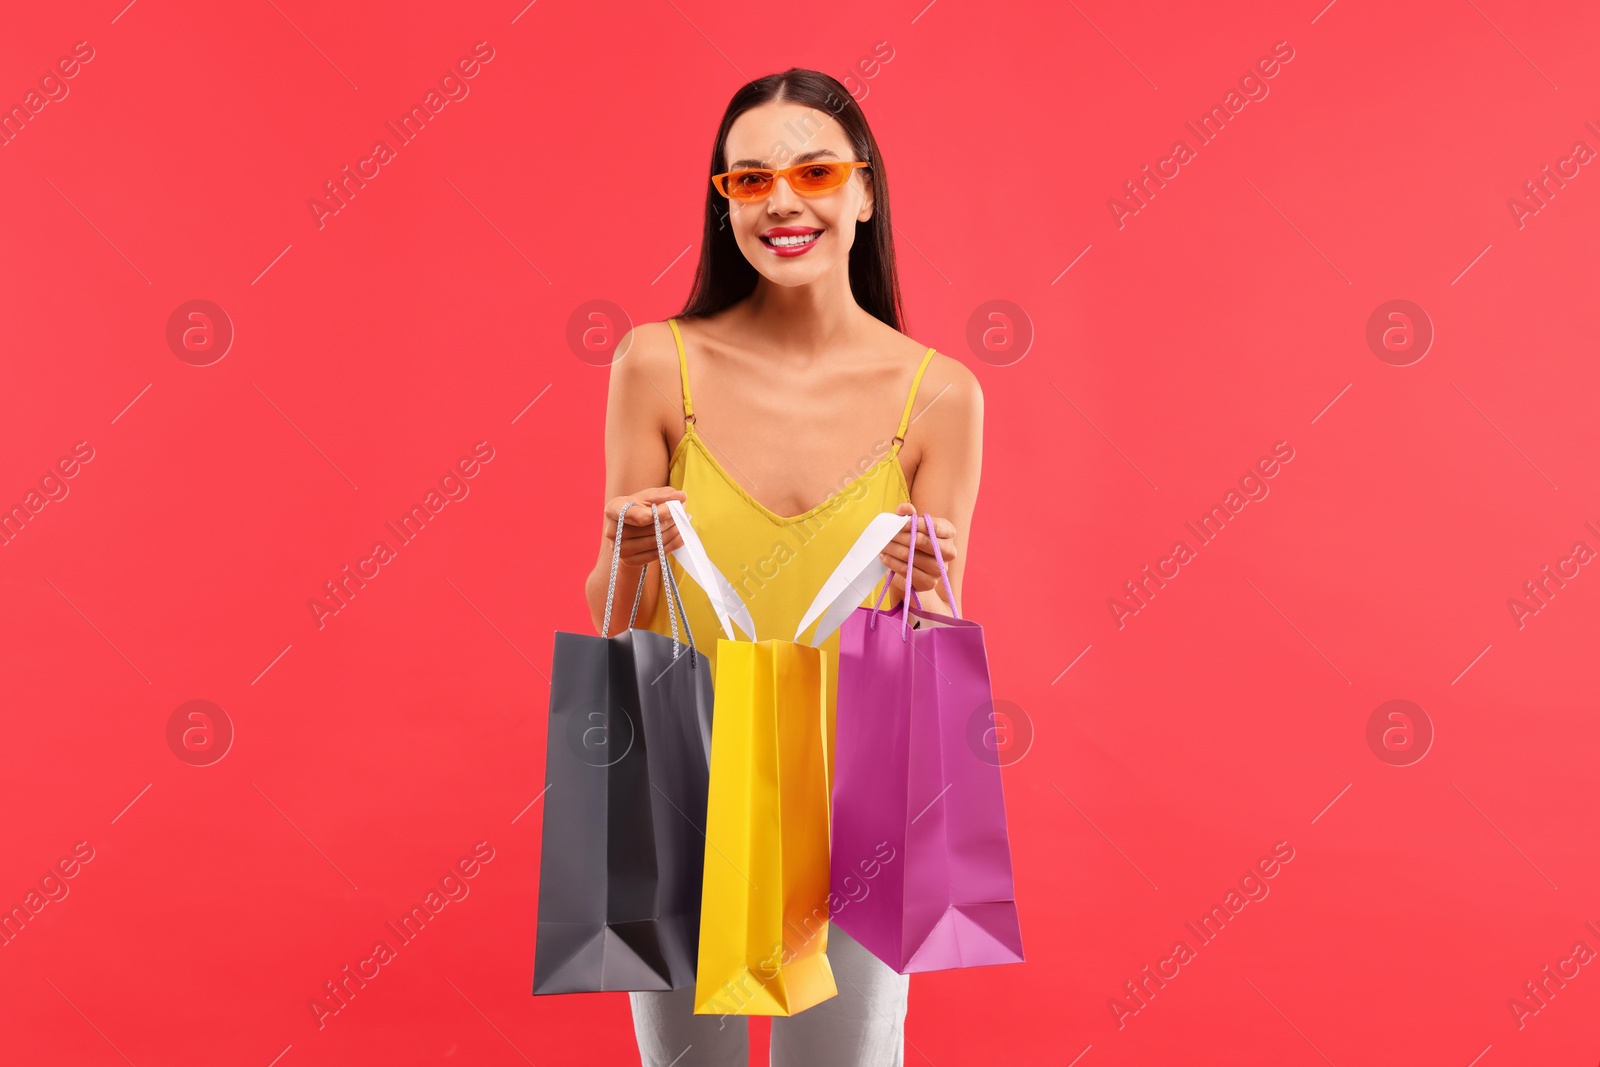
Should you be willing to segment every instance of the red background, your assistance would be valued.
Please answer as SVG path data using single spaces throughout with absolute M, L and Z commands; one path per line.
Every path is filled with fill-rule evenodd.
M 693 270 L 710 135 L 741 81 L 794 63 L 852 77 L 889 164 L 912 334 L 973 366 L 987 394 L 986 460 L 963 606 L 988 629 L 997 696 L 1020 706 L 1036 740 L 1005 776 L 1027 964 L 916 976 L 908 1019 L 908 1064 L 1593 1064 L 1600 1055 L 1600 964 L 1588 963 L 1520 1026 L 1507 1002 L 1583 942 L 1600 951 L 1594 691 L 1600 579 L 1587 565 L 1520 628 L 1506 601 L 1600 526 L 1594 350 L 1600 180 L 1587 165 L 1521 227 L 1507 202 L 1581 140 L 1600 149 L 1599 11 L 1579 3 L 1016 4 L 935 1 L 725 5 L 696 1 L 379 4 L 107 2 L 5 6 L 0 101 L 16 103 L 81 39 L 95 55 L 0 153 L 7 230 L 0 282 L 0 504 L 18 504 L 79 440 L 94 456 L 0 553 L 6 772 L 0 784 L 0 904 L 17 907 L 80 840 L 95 854 L 0 953 L 0 1061 L 82 1064 L 626 1063 L 635 1056 L 624 996 L 530 997 L 551 634 L 590 627 L 580 585 L 597 549 L 606 372 L 568 348 L 568 316 L 589 300 L 612 300 L 639 322 L 676 311 Z M 306 204 L 480 40 L 495 50 L 469 88 L 321 229 Z M 495 851 L 457 901 L 320 1030 L 308 1003 L 481 840 Z M 480 440 L 495 454 L 420 538 L 320 628 L 307 605 Z M 1120 229 L 1106 203 L 1282 40 L 1294 51 L 1268 88 Z M 1120 1028 L 1109 1004 L 1281 840 L 1295 850 L 1270 887 Z M 1415 301 L 1437 332 L 1424 359 L 1395 367 L 1367 345 L 1367 319 L 1389 299 Z M 220 305 L 237 334 L 224 359 L 195 367 L 168 348 L 167 319 L 194 298 Z M 187 700 L 214 701 L 236 734 L 220 762 L 194 767 L 168 745 L 168 722 Z M 1366 740 L 1373 710 L 1395 698 L 1418 704 L 1436 736 L 1421 761 L 1397 767 Z M 1213 543 L 1200 548 L 1186 528 L 1282 440 L 1295 455 Z M 1106 602 L 1183 537 L 1198 555 L 1120 629 Z M 968 347 L 968 318 L 996 298 L 1019 305 L 1033 333 L 1026 355 Z

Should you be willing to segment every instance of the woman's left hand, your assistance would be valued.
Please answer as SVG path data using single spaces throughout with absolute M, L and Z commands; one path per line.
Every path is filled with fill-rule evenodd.
M 925 523 L 918 519 L 917 526 L 917 540 L 911 587 L 920 595 L 933 590 L 942 604 L 944 596 L 940 583 L 939 563 L 934 554 Z M 904 590 L 907 562 L 911 555 L 911 528 L 909 523 L 887 546 L 880 558 L 895 575 L 892 587 Z M 934 531 L 939 541 L 939 550 L 947 569 L 959 554 L 955 542 L 956 527 L 950 520 L 934 516 Z M 912 503 L 902 503 L 896 510 L 897 514 L 910 516 L 917 513 Z

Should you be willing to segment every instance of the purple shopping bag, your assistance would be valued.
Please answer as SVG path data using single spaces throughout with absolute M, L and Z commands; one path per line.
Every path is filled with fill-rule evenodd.
M 899 973 L 1021 962 L 1023 958 L 999 761 L 968 738 L 984 734 L 993 701 L 982 628 L 959 614 L 929 515 L 924 516 L 954 616 L 922 610 L 913 589 L 910 607 L 857 607 L 844 615 L 843 603 L 860 604 L 863 584 L 884 577 L 883 592 L 888 593 L 888 570 L 876 557 L 910 518 L 914 553 L 917 516 L 879 516 L 840 568 L 856 578 L 818 597 L 833 602 L 840 631 L 830 903 L 832 920 Z

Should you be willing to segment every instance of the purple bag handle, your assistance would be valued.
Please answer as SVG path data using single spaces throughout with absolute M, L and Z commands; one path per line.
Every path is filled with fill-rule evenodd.
M 874 602 L 872 617 L 869 621 L 869 628 L 875 628 L 877 619 L 882 609 L 882 604 L 892 586 L 894 574 L 892 568 L 885 577 L 883 588 Z M 914 564 L 914 557 L 918 518 L 914 513 L 911 517 L 911 533 L 910 562 Z M 907 590 L 914 605 L 920 608 L 920 599 L 908 581 Z M 903 614 L 902 623 L 902 639 L 906 640 L 906 620 Z M 908 563 L 908 575 L 910 569 Z
M 961 618 L 960 613 L 939 544 L 938 538 L 934 534 L 933 516 L 925 512 L 923 516 L 926 522 L 934 555 L 936 559 L 941 577 L 954 618 Z
M 961 617 L 934 529 L 933 518 L 928 512 L 920 516 L 926 523 L 933 551 L 954 617 Z M 874 629 L 883 602 L 891 586 L 894 572 L 891 570 L 884 583 L 883 588 L 873 605 L 873 615 L 869 625 Z M 914 513 L 911 517 L 911 534 L 907 573 L 909 575 L 914 568 L 916 543 L 918 528 L 918 516 Z M 908 577 L 906 589 L 915 608 L 921 609 L 920 597 Z M 908 639 L 908 625 L 909 611 L 902 614 L 902 640 Z

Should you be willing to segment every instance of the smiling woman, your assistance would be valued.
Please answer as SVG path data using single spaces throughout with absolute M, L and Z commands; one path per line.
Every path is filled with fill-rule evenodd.
M 627 355 L 613 364 L 606 424 L 607 488 L 599 554 L 586 589 L 598 630 L 610 586 L 641 589 L 640 616 L 650 630 L 666 634 L 672 625 L 658 574 L 647 573 L 658 552 L 651 508 L 625 505 L 683 501 L 710 559 L 738 581 L 754 567 L 763 578 L 747 606 L 760 635 L 794 634 L 817 591 L 877 514 L 928 513 L 957 598 L 981 467 L 982 395 L 974 376 L 959 363 L 906 336 L 894 253 L 887 166 L 859 105 L 834 78 L 812 71 L 793 69 L 748 83 L 734 95 L 716 132 L 708 170 L 702 246 L 692 292 L 678 318 L 638 326 L 618 348 Z M 902 1064 L 908 980 L 836 927 L 826 927 L 826 959 L 836 980 L 837 995 L 772 1023 L 771 1062 L 775 1066 L 885 1067 Z M 744 1064 L 748 1031 L 740 1018 L 695 1013 L 695 988 L 630 993 L 642 1062 L 648 1067 Z M 891 602 L 899 602 L 908 578 L 930 610 L 949 612 L 934 587 L 940 575 L 928 534 L 903 532 L 882 554 L 892 573 Z M 720 629 L 708 599 L 672 561 L 691 634 L 712 635 Z M 838 633 L 819 645 L 831 656 L 826 695 L 830 723 L 836 698 Z M 662 539 L 669 552 L 684 540 L 662 507 Z M 716 640 L 699 646 L 715 673 Z M 782 570 L 764 563 L 783 544 Z M 838 471 L 861 472 L 841 489 Z M 620 573 L 612 552 L 620 528 Z
M 811 209 L 825 209 L 838 198 L 829 196 L 848 184 L 862 194 L 866 204 L 857 221 L 864 222 L 858 245 L 853 221 L 849 240 L 830 259 L 846 259 L 850 292 L 866 312 L 898 331 L 904 319 L 895 264 L 887 176 L 879 148 L 859 106 L 839 82 L 816 72 L 793 70 L 749 83 L 731 101 L 717 134 L 712 159 L 712 189 L 708 190 L 701 253 L 694 286 L 683 317 L 709 317 L 752 294 L 761 272 L 746 240 L 720 222 L 725 197 L 729 218 L 759 218 L 756 211 L 743 210 L 769 199 L 780 183 L 795 195 L 808 198 Z M 784 226 L 780 216 L 754 236 L 808 236 L 812 243 L 822 235 L 824 227 Z M 804 166 L 814 162 L 825 164 L 819 169 Z

